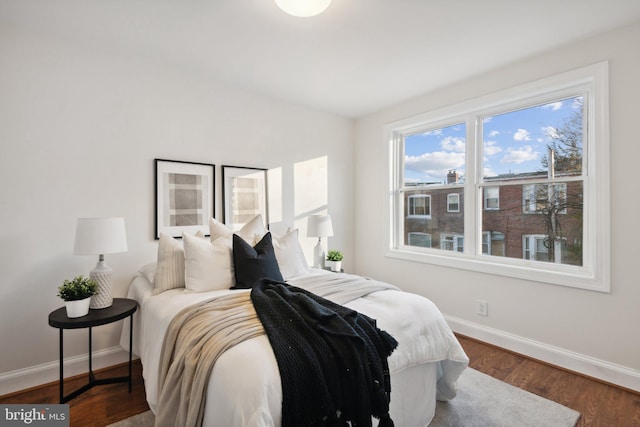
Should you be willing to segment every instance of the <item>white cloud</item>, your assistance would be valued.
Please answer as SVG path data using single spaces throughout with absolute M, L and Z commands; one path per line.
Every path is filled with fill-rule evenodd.
M 448 171 L 454 169 L 459 171 L 464 168 L 464 153 L 439 151 L 422 154 L 419 156 L 405 156 L 405 168 L 409 170 L 423 174 L 427 177 L 434 177 L 433 180 L 439 180 L 446 176 Z
M 560 102 L 555 102 L 540 106 L 542 107 L 540 108 L 547 109 L 551 109 L 552 111 L 556 111 L 560 109 L 562 107 L 563 103 L 562 101 L 558 101 Z
M 441 146 L 444 150 L 449 151 L 460 153 L 465 153 L 465 138 L 453 137 L 450 136 L 445 138 L 441 142 Z
M 500 133 L 500 132 L 496 130 L 493 130 L 489 132 L 488 136 L 491 137 L 495 137 L 499 135 Z
M 487 156 L 491 156 L 496 154 L 502 151 L 502 148 L 497 145 L 496 141 L 485 141 L 483 150 L 485 155 Z
M 514 134 L 513 139 L 517 141 L 526 141 L 531 140 L 530 134 L 528 130 L 524 129 L 518 129 L 516 133 Z
M 534 151 L 533 147 L 529 145 L 514 149 L 510 148 L 501 161 L 503 163 L 510 163 L 519 164 L 528 161 L 537 159 L 538 153 Z

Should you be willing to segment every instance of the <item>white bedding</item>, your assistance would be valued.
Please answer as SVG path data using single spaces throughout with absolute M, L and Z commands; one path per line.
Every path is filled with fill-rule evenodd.
M 343 304 L 376 319 L 380 328 L 388 332 L 399 341 L 399 346 L 389 358 L 389 366 L 391 373 L 391 414 L 396 426 L 427 426 L 434 414 L 436 396 L 440 401 L 455 397 L 455 381 L 468 364 L 468 358 L 439 311 L 432 302 L 425 298 L 397 290 L 383 290 Z M 280 425 L 281 403 L 281 387 L 277 363 L 267 337 L 264 335 L 241 343 L 224 353 L 213 368 L 207 393 L 203 426 L 232 426 L 263 427 Z M 137 300 L 141 306 L 134 323 L 134 352 L 141 357 L 147 400 L 154 413 L 158 399 L 157 372 L 164 334 L 172 318 L 183 308 L 200 301 L 233 292 L 248 292 L 248 290 L 220 290 L 196 293 L 174 288 L 153 296 L 153 286 L 142 274 L 134 278 L 127 297 Z M 341 287 L 366 279 L 357 276 L 312 269 L 309 273 L 288 279 L 288 283 L 314 292 L 314 283 L 330 281 Z M 128 327 L 124 327 L 121 345 L 128 348 Z

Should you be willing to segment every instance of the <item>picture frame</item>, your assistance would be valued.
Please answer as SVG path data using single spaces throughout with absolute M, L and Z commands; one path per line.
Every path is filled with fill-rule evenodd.
M 206 236 L 210 235 L 209 228 L 209 219 L 213 218 L 215 210 L 215 165 L 206 163 L 190 162 L 162 159 L 154 159 L 155 189 L 155 240 L 159 239 L 162 233 L 181 239 L 183 232 L 194 234 L 199 231 Z
M 268 213 L 268 200 L 267 169 L 261 168 L 223 165 L 222 170 L 223 222 L 233 230 L 237 230 L 260 213 L 268 229 L 269 222 Z

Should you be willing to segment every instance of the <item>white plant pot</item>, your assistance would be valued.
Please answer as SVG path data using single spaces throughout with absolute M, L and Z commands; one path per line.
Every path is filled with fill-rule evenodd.
M 332 271 L 337 272 L 341 271 L 341 265 L 342 261 L 326 261 L 327 265 L 328 263 L 331 270 Z
M 82 300 L 68 301 L 65 302 L 67 317 L 71 318 L 75 318 L 84 316 L 88 314 L 91 297 Z

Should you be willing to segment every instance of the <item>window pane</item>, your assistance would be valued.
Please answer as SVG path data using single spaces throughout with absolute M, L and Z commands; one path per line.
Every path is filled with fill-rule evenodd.
M 465 123 L 431 130 L 416 134 L 405 136 L 404 141 L 404 185 L 409 186 L 442 184 L 454 184 L 463 182 L 465 166 L 465 151 L 466 129 Z
M 500 187 L 500 210 L 483 210 L 482 223 L 482 232 L 490 234 L 490 242 L 483 239 L 483 253 L 487 255 L 529 259 L 582 266 L 583 218 L 583 184 L 581 180 L 567 183 L 504 185 Z
M 543 184 L 523 185 L 523 212 L 527 213 L 544 214 L 551 209 L 555 209 L 559 213 L 566 213 L 567 202 L 566 195 L 567 183 L 558 183 L 556 184 Z
M 483 118 L 483 177 L 494 179 L 534 176 L 573 176 L 582 174 L 584 116 L 583 97 L 579 96 Z
M 448 197 L 448 206 L 447 208 L 448 212 L 459 212 L 459 194 L 449 194 Z
M 430 196 L 425 194 L 414 194 L 407 192 L 407 210 L 408 216 L 417 216 L 426 217 L 430 216 L 431 212 Z
M 411 232 L 413 233 L 408 233 L 408 246 L 414 246 L 430 248 L 431 246 L 431 236 L 428 234 L 416 232 Z
M 499 187 L 484 187 L 483 192 L 484 190 L 484 208 L 487 210 L 492 210 L 499 209 Z

